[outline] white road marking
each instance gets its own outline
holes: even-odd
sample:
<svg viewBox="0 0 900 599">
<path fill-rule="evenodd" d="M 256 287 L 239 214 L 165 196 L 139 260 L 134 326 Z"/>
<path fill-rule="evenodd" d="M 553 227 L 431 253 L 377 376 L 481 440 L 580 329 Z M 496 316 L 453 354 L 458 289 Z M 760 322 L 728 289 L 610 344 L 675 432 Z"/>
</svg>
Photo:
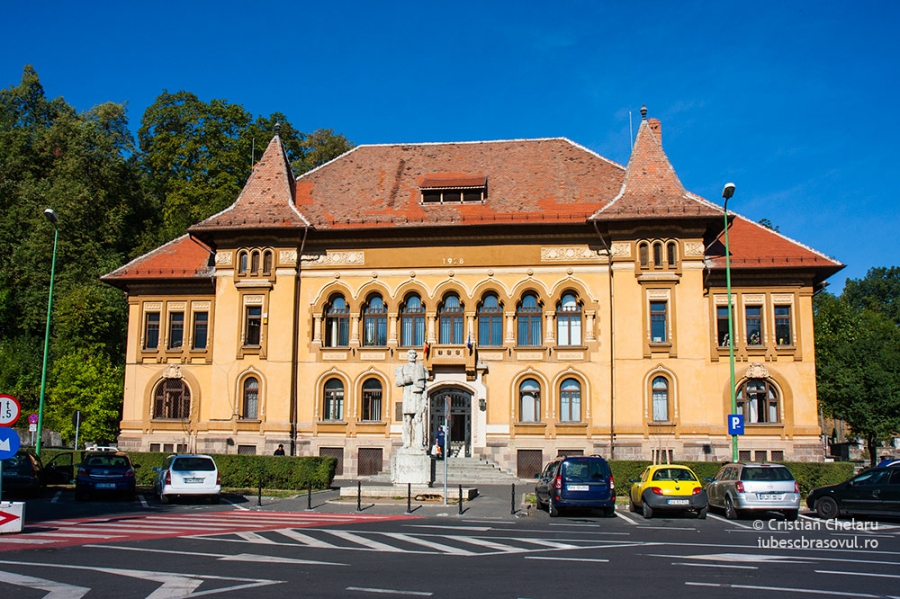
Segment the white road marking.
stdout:
<svg viewBox="0 0 900 599">
<path fill-rule="evenodd" d="M 525 556 L 525 559 L 537 560 L 560 561 L 588 562 L 607 563 L 610 561 L 608 559 L 592 558 L 570 558 L 546 556 Z"/>
<path fill-rule="evenodd" d="M 238 536 L 243 539 L 252 543 L 259 544 L 269 544 L 273 545 L 278 543 L 274 541 L 257 533 L 253 532 L 240 531 L 235 533 Z"/>
<path fill-rule="evenodd" d="M 476 526 L 457 526 L 437 525 L 421 524 L 419 525 L 408 525 L 408 527 L 417 528 L 434 528 L 438 529 L 461 530 L 484 532 L 493 530 L 492 527 Z"/>
<path fill-rule="evenodd" d="M 827 595 L 832 596 L 840 596 L 870 598 L 877 599 L 884 596 L 867 594 L 863 594 L 856 592 L 850 592 L 830 591 L 818 589 L 809 589 L 777 587 L 735 584 L 690 582 L 688 580 L 684 585 L 689 586 L 742 589 L 799 593 L 823 596 Z"/>
<path fill-rule="evenodd" d="M 677 565 L 693 567 L 704 567 L 719 568 L 742 569 L 747 569 L 756 570 L 759 568 L 755 566 L 738 565 L 724 564 L 695 563 L 688 562 L 672 562 L 672 565 Z"/>
<path fill-rule="evenodd" d="M 367 592 L 371 593 L 386 594 L 404 595 L 423 596 L 431 596 L 434 594 L 430 592 L 410 591 L 406 591 L 391 589 L 368 588 L 364 587 L 347 587 L 346 590 L 351 591 Z"/>
<path fill-rule="evenodd" d="M 445 554 L 460 555 L 464 555 L 469 556 L 476 555 L 476 553 L 464 549 L 451 546 L 431 541 L 418 537 L 397 533 L 383 533 L 387 536 L 405 542 L 422 546 L 433 549 Z"/>
<path fill-rule="evenodd" d="M 138 498 L 143 508 L 149 508 L 149 504 L 143 494 L 138 494 Z"/>
<path fill-rule="evenodd" d="M 223 502 L 233 506 L 236 510 L 243 511 L 250 511 L 250 509 L 241 505 L 239 505 L 225 498 L 220 498 Z"/>
<path fill-rule="evenodd" d="M 63 491 L 59 490 L 54 495 L 50 502 L 52 504 L 53 504 L 57 503 L 61 496 L 62 492 Z"/>
<path fill-rule="evenodd" d="M 712 513 L 708 513 L 708 518 L 714 519 L 716 520 L 746 529 L 753 530 L 752 526 L 743 524 L 736 521 L 727 519 Z"/>
<path fill-rule="evenodd" d="M 210 557 L 225 561 L 266 562 L 294 564 L 318 565 L 341 566 L 347 566 L 348 564 L 289 558 L 244 553 L 235 555 L 200 552 L 170 550 L 104 545 L 86 545 L 84 547 L 104 549 L 111 549 L 119 551 L 129 551 L 193 556 L 198 557 Z"/>
<path fill-rule="evenodd" d="M 488 548 L 503 553 L 522 553 L 531 551 L 531 550 L 498 543 L 490 540 L 476 537 L 468 537 L 455 536 L 449 537 L 460 542 L 473 544 L 474 545 Z"/>
<path fill-rule="evenodd" d="M 655 526 L 650 526 L 642 525 L 638 527 L 645 530 L 668 530 L 691 531 L 696 531 L 697 529 L 693 527 L 677 527 Z"/>
<path fill-rule="evenodd" d="M 625 515 L 624 514 L 617 511 L 616 514 L 617 517 L 620 518 L 633 525 L 638 525 L 638 522 L 634 520 L 630 517 Z"/>
<path fill-rule="evenodd" d="M 89 588 L 65 584 L 49 580 L 0 571 L 0 581 L 17 586 L 26 587 L 46 591 L 49 593 L 42 599 L 79 599 L 92 590 Z"/>
<path fill-rule="evenodd" d="M 691 556 L 683 555 L 649 554 L 650 556 L 654 557 L 716 561 L 744 563 L 779 563 L 802 564 L 814 563 L 814 561 L 802 560 L 795 557 L 778 555 L 764 554 L 719 553 L 721 554 L 695 555 Z"/>
<path fill-rule="evenodd" d="M 292 529 L 280 529 L 273 532 L 275 532 L 298 542 L 307 547 L 335 549 L 339 547 L 311 536 Z"/>
<path fill-rule="evenodd" d="M 830 574 L 854 576 L 859 576 L 883 578 L 890 578 L 895 579 L 900 578 L 900 575 L 861 572 L 839 571 L 815 570 L 816 573 L 823 574 Z"/>
<path fill-rule="evenodd" d="M 350 532 L 344 531 L 328 530 L 327 533 L 337 537 L 378 551 L 391 552 L 403 552 L 403 550 L 371 539 L 366 538 Z"/>
</svg>

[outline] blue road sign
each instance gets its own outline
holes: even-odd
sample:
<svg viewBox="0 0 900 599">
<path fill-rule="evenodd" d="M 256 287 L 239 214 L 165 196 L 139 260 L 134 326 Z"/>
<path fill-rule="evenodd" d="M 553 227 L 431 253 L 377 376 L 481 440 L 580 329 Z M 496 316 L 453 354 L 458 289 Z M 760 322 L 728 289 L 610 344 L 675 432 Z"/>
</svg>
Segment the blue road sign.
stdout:
<svg viewBox="0 0 900 599">
<path fill-rule="evenodd" d="M 744 435 L 744 418 L 743 414 L 728 414 L 728 435 Z"/>
<path fill-rule="evenodd" d="M 20 440 L 16 431 L 11 428 L 0 428 L 0 460 L 6 459 L 16 454 L 20 446 Z"/>
</svg>

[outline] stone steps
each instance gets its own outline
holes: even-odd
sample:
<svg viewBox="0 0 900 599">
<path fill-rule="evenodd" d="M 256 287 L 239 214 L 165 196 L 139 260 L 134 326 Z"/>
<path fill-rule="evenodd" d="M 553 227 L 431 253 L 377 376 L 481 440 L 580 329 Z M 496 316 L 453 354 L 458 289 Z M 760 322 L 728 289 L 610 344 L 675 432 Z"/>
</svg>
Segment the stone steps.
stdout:
<svg viewBox="0 0 900 599">
<path fill-rule="evenodd" d="M 519 484 L 532 481 L 519 478 L 502 470 L 497 466 L 483 459 L 472 457 L 452 457 L 447 460 L 447 483 L 454 485 L 498 485 Z M 438 459 L 435 463 L 435 485 L 443 484 L 444 478 L 444 461 Z M 373 482 L 390 482 L 390 472 L 384 472 L 364 479 Z"/>
</svg>

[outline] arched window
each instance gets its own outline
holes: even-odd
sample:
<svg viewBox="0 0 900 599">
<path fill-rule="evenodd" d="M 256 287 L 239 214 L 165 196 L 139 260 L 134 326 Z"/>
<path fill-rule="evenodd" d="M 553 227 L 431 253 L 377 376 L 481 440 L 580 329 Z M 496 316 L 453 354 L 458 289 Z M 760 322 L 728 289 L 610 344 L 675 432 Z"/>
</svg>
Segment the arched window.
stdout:
<svg viewBox="0 0 900 599">
<path fill-rule="evenodd" d="M 401 346 L 419 348 L 424 345 L 425 337 L 425 310 L 418 295 L 412 294 L 407 297 L 405 302 L 401 307 Z"/>
<path fill-rule="evenodd" d="M 536 295 L 532 293 L 527 293 L 522 299 L 518 307 L 517 315 L 518 331 L 518 335 L 517 342 L 519 346 L 538 346 L 542 345 L 542 311 Z"/>
<path fill-rule="evenodd" d="M 780 421 L 777 389 L 770 383 L 763 379 L 749 379 L 738 390 L 737 399 L 738 412 L 743 413 L 746 423 L 776 423 Z"/>
<path fill-rule="evenodd" d="M 647 243 L 641 243 L 639 246 L 639 259 L 641 268 L 648 268 L 649 264 L 649 247 Z"/>
<path fill-rule="evenodd" d="M 363 383 L 362 398 L 362 409 L 361 420 L 366 421 L 380 421 L 382 418 L 382 383 L 377 379 L 368 379 Z"/>
<path fill-rule="evenodd" d="M 369 298 L 367 305 L 363 308 L 363 346 L 387 346 L 387 310 L 380 295 L 374 295 Z"/>
<path fill-rule="evenodd" d="M 326 307 L 325 326 L 325 337 L 324 341 L 326 347 L 345 347 L 349 345 L 349 309 L 345 299 L 340 295 L 336 295 L 331 299 L 331 303 Z"/>
<path fill-rule="evenodd" d="M 540 422 L 540 385 L 536 380 L 528 378 L 521 383 L 519 389 L 519 422 Z"/>
<path fill-rule="evenodd" d="M 458 297 L 454 292 L 446 295 L 439 310 L 439 343 L 446 345 L 461 345 L 465 342 L 464 335 L 464 313 Z"/>
<path fill-rule="evenodd" d="M 273 253 L 268 250 L 263 253 L 263 260 L 262 275 L 268 276 L 271 274 L 273 258 Z"/>
<path fill-rule="evenodd" d="M 654 267 L 661 268 L 663 264 L 662 255 L 662 244 L 658 242 L 653 244 L 653 259 Z"/>
<path fill-rule="evenodd" d="M 254 420 L 258 418 L 259 396 L 259 382 L 257 378 L 253 377 L 249 377 L 244 380 L 242 398 L 242 418 Z"/>
<path fill-rule="evenodd" d="M 560 388 L 560 420 L 564 422 L 581 422 L 581 385 L 576 379 L 568 378 L 563 381 Z"/>
<path fill-rule="evenodd" d="M 338 379 L 330 379 L 325 383 L 324 390 L 324 408 L 323 412 L 324 420 L 343 420 L 344 414 L 344 390 L 343 383 Z"/>
<path fill-rule="evenodd" d="M 668 381 L 665 377 L 657 376 L 652 380 L 652 420 L 657 421 L 669 421 L 669 386 Z"/>
<path fill-rule="evenodd" d="M 561 346 L 580 346 L 582 343 L 582 311 L 576 297 L 573 293 L 565 293 L 557 306 L 557 344 Z"/>
<path fill-rule="evenodd" d="M 259 251 L 253 251 L 251 255 L 251 259 L 250 274 L 255 276 L 259 273 L 260 255 Z"/>
<path fill-rule="evenodd" d="M 248 254 L 243 251 L 239 253 L 238 261 L 239 267 L 239 275 L 246 275 L 248 268 Z"/>
<path fill-rule="evenodd" d="M 503 342 L 502 327 L 503 313 L 496 294 L 488 294 L 484 298 L 478 312 L 478 341 L 479 345 L 487 347 L 497 347 L 502 346 Z"/>
<path fill-rule="evenodd" d="M 669 268 L 673 268 L 676 267 L 677 255 L 677 244 L 673 241 L 669 241 L 666 247 L 667 249 L 667 263 Z"/>
<path fill-rule="evenodd" d="M 154 396 L 154 408 L 153 417 L 159 419 L 186 419 L 190 417 L 190 389 L 185 383 L 183 379 L 164 379 L 157 387 Z"/>
</svg>

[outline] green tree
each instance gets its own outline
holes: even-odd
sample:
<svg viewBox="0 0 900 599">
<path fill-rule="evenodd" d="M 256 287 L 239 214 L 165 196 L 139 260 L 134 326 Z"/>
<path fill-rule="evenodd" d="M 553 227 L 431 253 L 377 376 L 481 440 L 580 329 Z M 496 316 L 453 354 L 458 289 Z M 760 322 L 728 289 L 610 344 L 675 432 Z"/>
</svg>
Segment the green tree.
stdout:
<svg viewBox="0 0 900 599">
<path fill-rule="evenodd" d="M 819 398 L 827 414 L 845 421 L 856 435 L 865 440 L 872 465 L 876 460 L 878 447 L 900 429 L 900 329 L 882 313 L 867 309 L 856 308 L 842 297 L 838 298 L 826 292 L 815 296 L 815 335 L 817 351 L 817 381 Z"/>
<path fill-rule="evenodd" d="M 863 308 L 879 312 L 892 319 L 895 324 L 900 325 L 900 267 L 878 267 L 870 269 L 864 278 L 857 280 L 847 279 L 842 296 L 849 305 L 859 309 Z"/>
</svg>

